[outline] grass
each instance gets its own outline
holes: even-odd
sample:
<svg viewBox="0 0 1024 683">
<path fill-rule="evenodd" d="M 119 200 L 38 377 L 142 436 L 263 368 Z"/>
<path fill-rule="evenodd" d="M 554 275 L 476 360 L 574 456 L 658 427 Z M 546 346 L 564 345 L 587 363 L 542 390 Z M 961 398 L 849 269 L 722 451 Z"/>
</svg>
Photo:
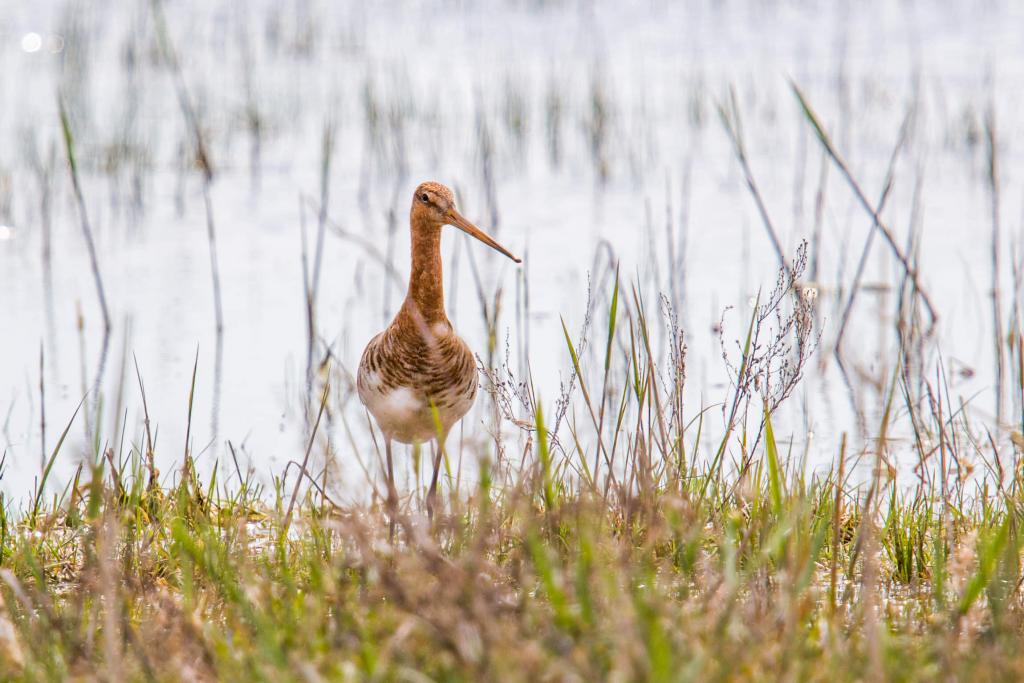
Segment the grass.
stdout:
<svg viewBox="0 0 1024 683">
<path fill-rule="evenodd" d="M 770 354 L 797 354 L 758 340 L 799 333 L 803 299 L 796 282 L 806 260 L 797 255 L 792 270 L 752 313 L 727 414 L 762 416 L 728 423 L 718 457 L 703 463 L 692 457 L 707 426 L 674 413 L 685 368 L 655 365 L 642 299 L 621 297 L 617 278 L 611 293 L 605 353 L 596 368 L 605 386 L 600 396 L 582 391 L 587 370 L 567 328 L 564 336 L 581 391 L 562 398 L 590 416 L 590 432 L 565 417 L 571 442 L 550 431 L 540 402 L 528 397 L 532 417 L 502 425 L 520 432 L 528 447 L 514 463 L 499 439 L 478 454 L 477 476 L 442 479 L 438 516 L 427 522 L 421 485 L 408 487 L 395 518 L 398 533 L 390 540 L 388 511 L 374 489 L 360 501 L 335 505 L 318 484 L 305 487 L 279 479 L 269 492 L 242 475 L 230 482 L 213 473 L 203 483 L 188 451 L 175 482 L 161 487 L 152 475 L 152 441 L 145 431 L 125 453 L 99 452 L 61 493 L 18 513 L 6 497 L 0 507 L 0 661 L 3 680 L 587 680 L 1009 680 L 1022 674 L 1021 522 L 1023 473 L 1015 466 L 996 487 L 953 470 L 966 455 L 949 451 L 946 471 L 920 477 L 916 486 L 898 486 L 884 465 L 887 410 L 879 427 L 881 450 L 855 455 L 876 462 L 869 480 L 853 484 L 844 439 L 834 470 L 810 476 L 795 468 L 773 429 L 772 412 L 787 395 L 772 375 L 785 371 Z M 941 401 L 934 412 L 915 415 L 924 464 L 931 444 L 950 450 L 955 422 L 942 415 Z M 508 406 L 508 385 L 487 374 L 491 400 Z"/>
</svg>

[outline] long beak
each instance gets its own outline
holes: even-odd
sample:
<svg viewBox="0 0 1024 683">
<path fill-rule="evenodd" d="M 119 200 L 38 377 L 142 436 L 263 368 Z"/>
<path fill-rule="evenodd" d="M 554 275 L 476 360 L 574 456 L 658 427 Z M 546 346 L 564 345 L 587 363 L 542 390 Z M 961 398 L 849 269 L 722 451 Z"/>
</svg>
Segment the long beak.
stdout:
<svg viewBox="0 0 1024 683">
<path fill-rule="evenodd" d="M 453 206 L 448 211 L 448 217 L 450 224 L 454 226 L 491 247 L 493 249 L 501 253 L 517 263 L 521 263 L 521 259 L 515 256 L 492 238 L 463 217 Z"/>
</svg>

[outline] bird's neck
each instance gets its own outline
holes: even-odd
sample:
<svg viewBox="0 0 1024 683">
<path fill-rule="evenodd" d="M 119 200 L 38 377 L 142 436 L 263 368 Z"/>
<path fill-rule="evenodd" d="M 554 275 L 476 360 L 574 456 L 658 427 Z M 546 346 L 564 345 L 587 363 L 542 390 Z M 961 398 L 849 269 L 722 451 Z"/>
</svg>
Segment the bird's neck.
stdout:
<svg viewBox="0 0 1024 683">
<path fill-rule="evenodd" d="M 424 223 L 413 223 L 411 234 L 411 258 L 412 264 L 406 302 L 406 306 L 412 306 L 427 324 L 447 320 L 444 305 L 443 278 L 441 252 L 440 246 L 441 226 Z"/>
</svg>

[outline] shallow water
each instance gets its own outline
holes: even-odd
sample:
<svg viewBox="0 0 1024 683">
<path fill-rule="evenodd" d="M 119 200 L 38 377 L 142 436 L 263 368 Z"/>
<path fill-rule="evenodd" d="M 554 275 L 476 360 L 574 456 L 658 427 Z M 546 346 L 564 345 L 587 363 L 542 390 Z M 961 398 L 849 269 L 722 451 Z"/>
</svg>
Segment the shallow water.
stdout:
<svg viewBox="0 0 1024 683">
<path fill-rule="evenodd" d="M 475 260 L 487 298 L 504 291 L 499 336 L 518 372 L 526 354 L 540 395 L 552 405 L 570 368 L 559 319 L 578 332 L 585 316 L 589 275 L 607 276 L 605 242 L 618 258 L 623 279 L 637 280 L 653 305 L 657 291 L 673 295 L 687 333 L 690 406 L 722 401 L 727 380 L 714 327 L 728 305 L 726 340 L 740 337 L 752 298 L 774 283 L 777 262 L 715 109 L 733 89 L 754 174 L 787 254 L 813 235 L 823 155 L 788 86 L 790 77 L 802 86 L 872 201 L 876 201 L 902 119 L 912 103 L 917 113 L 883 216 L 904 245 L 911 228 L 915 187 L 920 186 L 920 272 L 940 315 L 939 339 L 928 360 L 947 369 L 951 392 L 989 423 L 994 416 L 989 195 L 983 130 L 988 106 L 995 108 L 1002 193 L 1004 322 L 1011 318 L 1011 264 L 1020 258 L 1021 186 L 1022 8 L 1013 3 L 860 3 L 852 10 L 843 3 L 488 3 L 486 9 L 450 3 L 167 3 L 167 23 L 216 168 L 212 193 L 225 328 L 219 365 L 201 175 L 189 158 L 191 143 L 169 71 L 160 64 L 150 3 L 4 3 L 0 10 L 0 163 L 0 445 L 6 457 L 0 489 L 22 499 L 79 403 L 86 399 L 56 465 L 55 491 L 89 449 L 90 435 L 122 454 L 142 438 L 142 407 L 133 362 L 142 374 L 164 471 L 183 454 L 192 366 L 198 357 L 192 440 L 207 467 L 226 462 L 228 440 L 266 482 L 302 453 L 307 436 L 306 335 L 300 226 L 315 240 L 324 122 L 336 126 L 327 211 L 333 223 L 371 245 L 406 278 L 408 205 L 416 183 L 433 178 L 456 187 L 464 213 L 526 259 L 520 284 L 515 266 L 456 233 L 444 237 L 449 311 L 459 331 L 482 354 L 486 337 L 469 259 Z M 817 250 L 823 361 L 780 414 L 779 434 L 818 467 L 831 463 L 841 431 L 867 443 L 829 350 L 838 318 L 837 291 L 848 287 L 871 222 L 832 166 L 827 171 Z M 386 323 L 404 294 L 366 248 L 327 230 L 319 291 L 318 332 L 342 374 L 354 372 L 363 343 Z M 878 239 L 846 341 L 858 404 L 870 423 L 881 407 L 874 381 L 891 373 L 896 341 L 890 327 L 901 270 Z M 56 92 L 67 102 L 113 327 L 101 371 L 102 321 L 60 139 Z M 341 490 L 358 490 L 362 478 L 338 414 L 331 427 Z M 342 380 L 335 403 L 358 444 L 368 444 L 365 415 Z M 44 263 L 44 180 L 50 183 L 51 262 Z M 482 410 L 465 423 L 468 436 L 484 433 Z M 40 377 L 45 399 L 45 442 L 42 438 Z"/>
</svg>

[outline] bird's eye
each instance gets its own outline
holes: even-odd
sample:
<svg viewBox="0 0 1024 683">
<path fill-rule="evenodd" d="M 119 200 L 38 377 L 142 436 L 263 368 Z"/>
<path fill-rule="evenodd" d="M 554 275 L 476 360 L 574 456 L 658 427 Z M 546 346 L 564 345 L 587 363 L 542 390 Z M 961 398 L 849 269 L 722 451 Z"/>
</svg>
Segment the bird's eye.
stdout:
<svg viewBox="0 0 1024 683">
<path fill-rule="evenodd" d="M 424 193 L 420 195 L 420 199 L 425 203 L 429 201 L 429 196 L 425 193 Z"/>
</svg>

